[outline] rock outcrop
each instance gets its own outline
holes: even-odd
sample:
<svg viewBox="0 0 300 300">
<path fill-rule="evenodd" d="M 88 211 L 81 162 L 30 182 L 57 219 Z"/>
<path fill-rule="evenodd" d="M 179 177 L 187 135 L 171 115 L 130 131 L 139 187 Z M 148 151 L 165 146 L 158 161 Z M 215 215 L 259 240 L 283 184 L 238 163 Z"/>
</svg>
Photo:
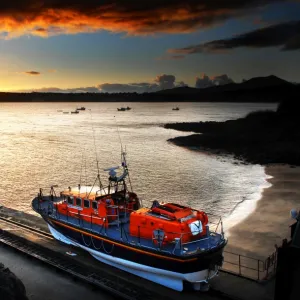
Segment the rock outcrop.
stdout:
<svg viewBox="0 0 300 300">
<path fill-rule="evenodd" d="M 1 263 L 0 264 L 0 299 L 3 300 L 28 300 L 25 287 L 21 280 L 13 273 Z"/>
</svg>

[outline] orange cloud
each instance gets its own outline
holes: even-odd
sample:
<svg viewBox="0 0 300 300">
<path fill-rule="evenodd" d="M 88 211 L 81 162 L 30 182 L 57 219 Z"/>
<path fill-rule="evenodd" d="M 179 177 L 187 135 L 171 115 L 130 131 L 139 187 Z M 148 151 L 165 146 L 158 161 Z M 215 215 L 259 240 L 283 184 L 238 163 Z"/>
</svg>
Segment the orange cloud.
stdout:
<svg viewBox="0 0 300 300">
<path fill-rule="evenodd" d="M 246 13 L 254 8 L 258 8 L 269 3 L 282 2 L 286 0 L 254 0 L 226 1 L 192 0 L 176 0 L 172 1 L 146 0 L 142 1 L 130 0 L 99 1 L 93 0 L 67 0 L 63 1 L 55 0 L 19 0 L 17 6 L 13 1 L 1 4 L 0 15 L 0 37 L 5 38 L 17 37 L 23 35 L 33 35 L 45 37 L 62 34 L 73 34 L 87 32 L 94 32 L 102 30 L 114 32 L 125 32 L 130 35 L 146 35 L 158 33 L 186 33 L 218 23 L 230 18 Z"/>
<path fill-rule="evenodd" d="M 30 75 L 41 75 L 41 73 L 37 71 L 26 71 L 24 72 L 23 73 L 23 74 Z"/>
</svg>

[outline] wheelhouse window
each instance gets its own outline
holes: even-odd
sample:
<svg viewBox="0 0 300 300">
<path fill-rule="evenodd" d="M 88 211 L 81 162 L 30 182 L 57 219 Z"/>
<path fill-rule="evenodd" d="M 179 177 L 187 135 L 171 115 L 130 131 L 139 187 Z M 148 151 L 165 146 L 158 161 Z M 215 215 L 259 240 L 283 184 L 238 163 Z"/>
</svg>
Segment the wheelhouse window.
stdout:
<svg viewBox="0 0 300 300">
<path fill-rule="evenodd" d="M 76 198 L 76 206 L 80 206 L 81 208 L 82 203 L 82 199 L 80 198 Z"/>
<path fill-rule="evenodd" d="M 90 206 L 90 201 L 88 199 L 84 199 L 84 206 L 85 208 L 89 208 Z"/>
<path fill-rule="evenodd" d="M 92 204 L 92 208 L 97 210 L 98 206 L 96 201 L 93 201 Z"/>
<path fill-rule="evenodd" d="M 69 196 L 68 195 L 67 202 L 68 200 L 68 204 L 73 205 L 73 199 L 74 201 L 73 197 Z"/>
</svg>

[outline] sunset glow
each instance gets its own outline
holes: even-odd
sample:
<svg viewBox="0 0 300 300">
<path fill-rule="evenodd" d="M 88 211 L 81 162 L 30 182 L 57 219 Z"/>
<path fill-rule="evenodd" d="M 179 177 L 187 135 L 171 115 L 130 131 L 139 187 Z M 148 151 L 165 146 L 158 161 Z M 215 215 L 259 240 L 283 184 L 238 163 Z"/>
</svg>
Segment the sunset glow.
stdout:
<svg viewBox="0 0 300 300">
<path fill-rule="evenodd" d="M 113 91 L 115 86 L 134 91 L 133 86 L 138 86 L 136 91 L 141 92 L 161 88 L 156 80 L 157 76 L 167 75 L 175 77 L 171 87 L 186 85 L 195 86 L 198 78 L 205 74 L 210 77 L 225 75 L 236 82 L 253 77 L 273 74 L 290 81 L 300 82 L 300 72 L 293 62 L 299 59 L 299 28 L 300 2 L 296 0 L 240 1 L 236 2 L 224 1 L 217 3 L 213 1 L 176 0 L 171 2 L 159 1 L 105 1 L 105 5 L 93 0 L 83 1 L 31 1 L 19 1 L 18 5 L 8 3 L 0 5 L 0 53 L 1 57 L 0 84 L 1 91 L 21 91 L 65 89 L 83 89 L 87 91 L 105 91 L 102 87 L 109 87 L 108 91 Z"/>
</svg>

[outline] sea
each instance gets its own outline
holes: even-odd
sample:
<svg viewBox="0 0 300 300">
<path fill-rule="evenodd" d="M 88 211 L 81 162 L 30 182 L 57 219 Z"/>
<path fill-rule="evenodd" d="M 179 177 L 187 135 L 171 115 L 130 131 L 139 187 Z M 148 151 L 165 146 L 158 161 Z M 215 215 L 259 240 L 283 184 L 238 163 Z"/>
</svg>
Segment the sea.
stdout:
<svg viewBox="0 0 300 300">
<path fill-rule="evenodd" d="M 0 204 L 9 207 L 32 214 L 31 201 L 37 194 L 40 188 L 47 194 L 51 185 L 57 185 L 56 189 L 57 193 L 71 186 L 95 184 L 98 170 L 102 184 L 107 185 L 108 173 L 105 169 L 121 165 L 121 148 L 126 152 L 127 160 L 132 188 L 142 201 L 144 206 L 150 206 L 153 200 L 183 204 L 223 217 L 227 229 L 237 224 L 254 210 L 264 188 L 269 186 L 263 166 L 242 163 L 229 155 L 223 156 L 177 146 L 167 141 L 171 138 L 193 134 L 164 128 L 164 123 L 210 121 L 222 121 L 244 117 L 251 112 L 261 110 L 275 110 L 278 104 L 234 103 L 68 103 L 54 103 L 38 102 L 40 103 L 0 103 Z M 78 114 L 69 113 L 82 106 L 87 108 Z M 132 110 L 118 111 L 117 108 L 130 106 Z M 175 111 L 171 109 L 178 106 L 181 110 Z"/>
</svg>

